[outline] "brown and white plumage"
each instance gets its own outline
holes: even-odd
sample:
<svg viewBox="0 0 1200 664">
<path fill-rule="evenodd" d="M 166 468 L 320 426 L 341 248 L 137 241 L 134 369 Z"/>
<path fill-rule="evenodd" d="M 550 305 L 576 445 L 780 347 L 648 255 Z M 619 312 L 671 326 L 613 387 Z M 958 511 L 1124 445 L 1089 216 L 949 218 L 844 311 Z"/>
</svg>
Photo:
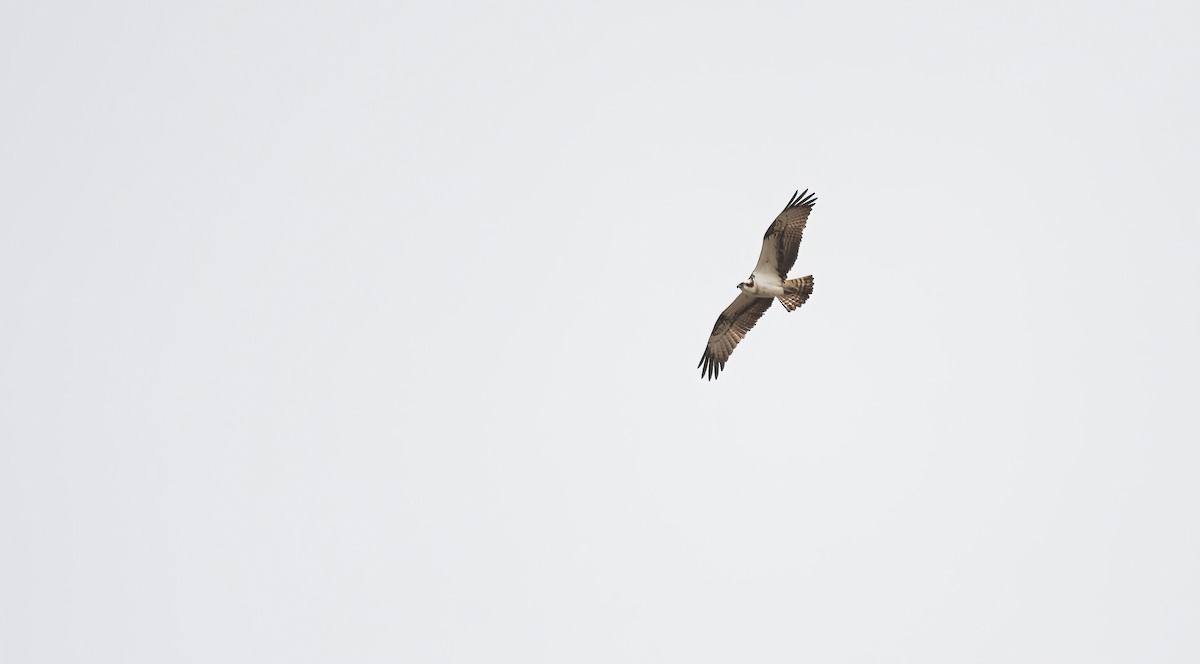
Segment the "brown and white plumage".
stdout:
<svg viewBox="0 0 1200 664">
<path fill-rule="evenodd" d="M 777 297 L 789 312 L 805 303 L 814 288 L 812 275 L 796 279 L 787 279 L 787 273 L 795 263 L 805 226 L 816 200 L 816 196 L 806 191 L 794 194 L 764 235 L 758 262 L 748 281 L 737 285 L 741 293 L 718 317 L 699 365 L 702 376 L 712 380 L 718 377 L 733 350 L 770 306 Z"/>
<path fill-rule="evenodd" d="M 775 299 L 758 297 L 743 292 L 721 313 L 713 329 L 705 351 L 698 366 L 702 368 L 702 377 L 706 375 L 709 380 L 717 378 L 734 349 L 772 304 Z"/>
<path fill-rule="evenodd" d="M 816 195 L 806 190 L 802 193 L 796 193 L 764 234 L 763 243 L 755 273 L 773 269 L 780 279 L 786 279 L 798 256 L 798 250 L 807 221 L 816 201 Z"/>
</svg>

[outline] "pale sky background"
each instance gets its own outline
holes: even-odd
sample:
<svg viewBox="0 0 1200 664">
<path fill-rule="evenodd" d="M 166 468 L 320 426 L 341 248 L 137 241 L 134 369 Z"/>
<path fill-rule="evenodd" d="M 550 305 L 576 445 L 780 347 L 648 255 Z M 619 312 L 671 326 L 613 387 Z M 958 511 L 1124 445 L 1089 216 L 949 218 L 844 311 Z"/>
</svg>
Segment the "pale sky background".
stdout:
<svg viewBox="0 0 1200 664">
<path fill-rule="evenodd" d="M 3 662 L 824 663 L 1197 662 L 1200 658 L 1200 188 L 1200 2 L 871 3 L 221 2 L 5 3 L 0 14 L 0 658 Z M 754 265 L 763 231 L 796 188 L 819 194 L 793 276 L 816 274 L 816 293 L 798 313 L 770 310 L 712 384 L 695 368 L 714 320 Z"/>
</svg>

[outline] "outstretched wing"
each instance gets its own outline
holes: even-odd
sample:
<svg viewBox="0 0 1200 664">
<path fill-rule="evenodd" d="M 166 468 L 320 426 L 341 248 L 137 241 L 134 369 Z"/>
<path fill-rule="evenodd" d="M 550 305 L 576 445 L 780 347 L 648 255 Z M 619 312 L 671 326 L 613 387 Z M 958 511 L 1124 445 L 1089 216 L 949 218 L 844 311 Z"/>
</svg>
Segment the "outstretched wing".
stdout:
<svg viewBox="0 0 1200 664">
<path fill-rule="evenodd" d="M 777 273 L 780 279 L 785 279 L 795 262 L 805 226 L 816 200 L 816 195 L 806 191 L 794 194 L 785 207 L 765 233 L 763 243 L 755 273 Z"/>
<path fill-rule="evenodd" d="M 709 381 L 717 378 L 734 349 L 756 323 L 766 310 L 772 305 L 774 298 L 758 298 L 741 292 L 736 299 L 722 312 L 715 324 L 698 367 L 702 368 L 702 377 L 707 376 Z"/>
</svg>

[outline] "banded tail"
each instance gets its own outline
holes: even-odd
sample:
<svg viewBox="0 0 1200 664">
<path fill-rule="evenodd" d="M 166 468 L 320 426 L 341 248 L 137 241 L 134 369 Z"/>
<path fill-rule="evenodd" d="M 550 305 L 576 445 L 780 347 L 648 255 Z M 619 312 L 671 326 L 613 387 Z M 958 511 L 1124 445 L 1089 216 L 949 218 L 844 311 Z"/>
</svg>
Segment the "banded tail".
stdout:
<svg viewBox="0 0 1200 664">
<path fill-rule="evenodd" d="M 779 300 L 788 311 L 793 311 L 805 303 L 813 291 L 814 283 L 814 279 L 812 275 L 784 281 L 784 295 L 779 297 Z"/>
</svg>

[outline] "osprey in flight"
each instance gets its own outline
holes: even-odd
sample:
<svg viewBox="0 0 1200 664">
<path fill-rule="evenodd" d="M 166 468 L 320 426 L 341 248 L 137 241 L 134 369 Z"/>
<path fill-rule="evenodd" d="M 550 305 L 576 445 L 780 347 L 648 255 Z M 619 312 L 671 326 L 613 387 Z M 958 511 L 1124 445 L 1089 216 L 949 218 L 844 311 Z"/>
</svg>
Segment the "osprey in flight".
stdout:
<svg viewBox="0 0 1200 664">
<path fill-rule="evenodd" d="M 778 297 L 787 311 L 793 311 L 804 303 L 813 291 L 813 279 L 811 275 L 795 279 L 788 279 L 787 274 L 795 262 L 805 225 L 817 198 L 806 190 L 802 193 L 797 192 L 766 231 L 757 265 L 747 281 L 737 285 L 741 292 L 717 319 L 700 362 L 701 376 L 711 380 L 717 378 L 736 346 Z"/>
</svg>

